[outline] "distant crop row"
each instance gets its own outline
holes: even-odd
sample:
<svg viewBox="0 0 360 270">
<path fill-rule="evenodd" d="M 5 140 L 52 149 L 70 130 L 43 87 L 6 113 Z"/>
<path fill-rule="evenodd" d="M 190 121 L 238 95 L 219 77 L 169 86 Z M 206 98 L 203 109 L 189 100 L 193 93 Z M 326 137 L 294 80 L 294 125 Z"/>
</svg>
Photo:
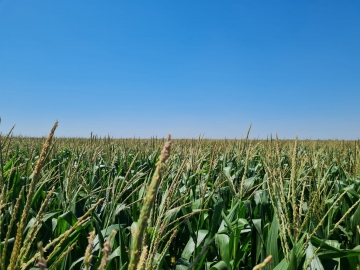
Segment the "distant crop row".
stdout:
<svg viewBox="0 0 360 270">
<path fill-rule="evenodd" d="M 200 138 L 190 140 L 146 139 L 78 138 L 55 138 L 57 122 L 47 138 L 12 137 L 11 132 L 0 136 L 0 270 L 27 269 L 140 269 L 212 269 L 328 269 L 355 270 L 360 264 L 360 173 L 359 146 L 357 141 L 287 141 L 275 139 L 265 140 L 208 140 Z"/>
</svg>

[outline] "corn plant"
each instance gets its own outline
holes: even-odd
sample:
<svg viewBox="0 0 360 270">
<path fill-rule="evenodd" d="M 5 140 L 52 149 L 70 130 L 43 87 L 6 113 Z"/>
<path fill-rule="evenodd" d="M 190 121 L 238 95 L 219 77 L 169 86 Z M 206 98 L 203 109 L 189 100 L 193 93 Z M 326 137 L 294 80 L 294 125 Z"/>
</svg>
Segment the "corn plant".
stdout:
<svg viewBox="0 0 360 270">
<path fill-rule="evenodd" d="M 252 140 L 248 137 L 239 140 L 173 139 L 168 138 L 126 139 L 102 138 L 91 134 L 89 138 L 57 138 L 55 133 L 57 122 L 47 138 L 31 138 L 12 135 L 12 130 L 0 136 L 0 270 L 23 269 L 154 269 L 215 269 L 355 269 L 359 266 L 360 246 L 360 173 L 358 141 L 311 141 L 270 139 L 266 140 Z"/>
</svg>

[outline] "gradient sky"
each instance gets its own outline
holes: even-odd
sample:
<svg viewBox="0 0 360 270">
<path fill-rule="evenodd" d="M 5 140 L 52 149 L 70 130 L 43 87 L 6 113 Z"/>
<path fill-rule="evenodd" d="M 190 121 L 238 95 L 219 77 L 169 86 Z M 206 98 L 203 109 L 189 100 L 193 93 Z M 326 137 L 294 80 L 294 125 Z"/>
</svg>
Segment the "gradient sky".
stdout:
<svg viewBox="0 0 360 270">
<path fill-rule="evenodd" d="M 166 136 L 170 131 L 174 137 L 240 138 L 245 136 L 249 125 L 253 125 L 250 138 L 264 138 L 277 132 L 280 138 L 293 138 L 297 135 L 302 139 L 359 139 L 360 132 L 360 1 L 265 1 L 261 0 L 211 1 L 190 0 L 172 1 L 79 1 L 20 1 L 0 0 L 0 118 L 0 132 L 7 133 L 15 123 L 14 135 L 42 136 L 47 134 L 56 120 L 60 123 L 55 135 L 89 137 L 91 131 L 99 136 L 128 137 Z"/>
</svg>

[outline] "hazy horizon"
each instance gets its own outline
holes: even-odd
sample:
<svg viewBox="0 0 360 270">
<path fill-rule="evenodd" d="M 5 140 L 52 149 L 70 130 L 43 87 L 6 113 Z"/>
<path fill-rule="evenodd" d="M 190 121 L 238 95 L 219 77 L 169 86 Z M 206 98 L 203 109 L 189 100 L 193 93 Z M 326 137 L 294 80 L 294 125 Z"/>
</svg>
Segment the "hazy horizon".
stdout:
<svg viewBox="0 0 360 270">
<path fill-rule="evenodd" d="M 175 135 L 170 132 L 165 134 L 161 136 L 154 135 L 154 136 L 143 137 L 134 135 L 133 136 L 123 137 L 112 136 L 111 134 L 96 134 L 91 131 L 88 135 L 74 136 L 58 135 L 57 134 L 59 130 L 59 125 L 53 137 L 63 139 L 90 139 L 91 137 L 99 139 L 105 139 L 110 137 L 110 139 L 146 139 L 166 139 L 169 133 L 173 139 L 178 140 L 186 139 L 184 140 L 191 139 L 214 140 L 239 140 L 246 139 L 247 131 L 245 132 L 243 136 L 235 137 L 231 137 L 215 138 L 207 137 L 206 134 L 200 134 L 196 137 L 179 137 Z M 279 140 L 295 140 L 296 137 L 299 140 L 311 140 L 318 141 L 316 140 L 327 141 L 350 141 L 359 140 L 360 138 L 352 138 L 348 139 L 336 138 L 312 138 L 310 137 L 302 138 L 298 136 L 294 136 L 293 138 L 283 137 L 277 133 L 271 133 L 264 137 L 256 137 L 251 134 L 251 130 L 248 137 L 251 140 L 276 140 L 277 134 Z M 27 134 L 15 133 L 16 124 L 14 129 L 11 133 L 13 137 L 36 138 L 44 138 L 48 136 L 48 134 L 38 135 L 36 136 Z M 0 130 L 0 134 L 3 136 L 8 135 L 11 130 L 11 129 L 5 132 Z"/>
</svg>

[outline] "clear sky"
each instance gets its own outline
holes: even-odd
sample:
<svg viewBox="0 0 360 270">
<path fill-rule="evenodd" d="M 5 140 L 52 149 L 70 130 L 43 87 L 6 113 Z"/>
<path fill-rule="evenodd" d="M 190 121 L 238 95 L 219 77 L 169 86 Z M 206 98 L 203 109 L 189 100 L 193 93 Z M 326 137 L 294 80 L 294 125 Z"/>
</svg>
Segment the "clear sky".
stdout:
<svg viewBox="0 0 360 270">
<path fill-rule="evenodd" d="M 101 136 L 126 137 L 166 136 L 170 131 L 174 137 L 240 138 L 246 136 L 247 128 L 252 122 L 251 138 L 264 138 L 277 132 L 280 138 L 293 138 L 297 135 L 303 139 L 360 139 L 360 1 L 315 1 L 216 0 L 138 1 L 134 0 L 100 1 L 20 1 L 0 0 L 0 102 L 1 132 L 6 133 L 16 123 L 14 134 L 42 136 L 47 134 L 56 120 L 60 123 L 55 135 L 89 137 L 90 131 Z"/>
</svg>

